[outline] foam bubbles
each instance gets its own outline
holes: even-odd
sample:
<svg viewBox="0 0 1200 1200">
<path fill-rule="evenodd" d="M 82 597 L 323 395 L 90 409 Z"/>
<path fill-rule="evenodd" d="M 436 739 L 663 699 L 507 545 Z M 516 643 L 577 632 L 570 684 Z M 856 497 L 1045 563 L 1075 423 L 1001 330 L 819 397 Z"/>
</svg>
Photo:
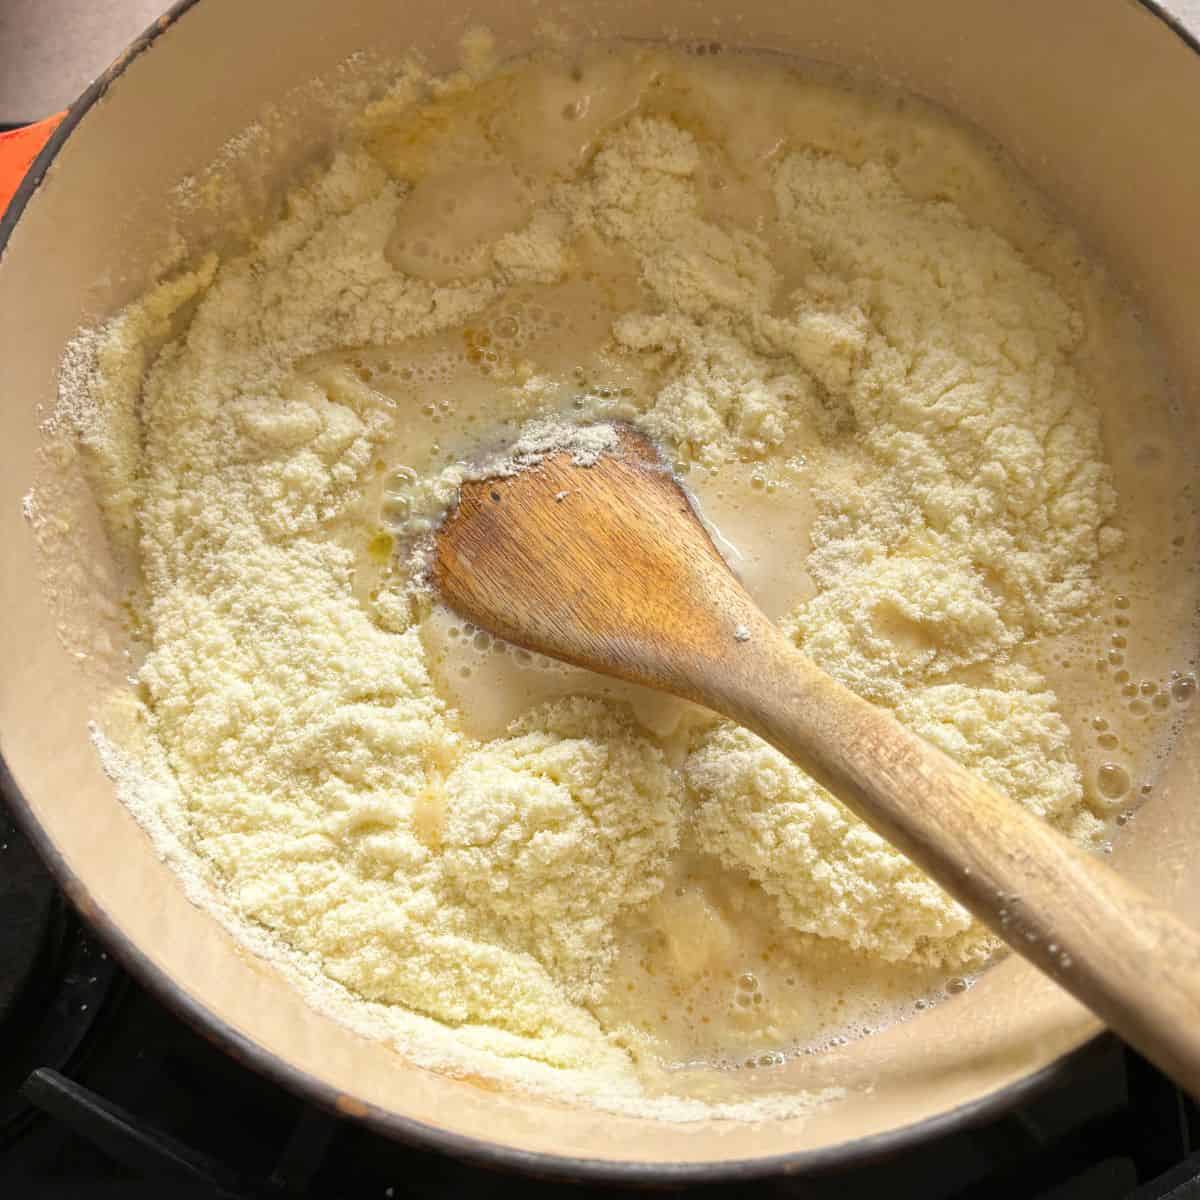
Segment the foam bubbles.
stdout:
<svg viewBox="0 0 1200 1200">
<path fill-rule="evenodd" d="M 1097 786 L 1100 793 L 1109 800 L 1118 800 L 1130 790 L 1131 782 L 1128 770 L 1120 763 L 1110 761 L 1102 764 L 1097 772 Z"/>
</svg>

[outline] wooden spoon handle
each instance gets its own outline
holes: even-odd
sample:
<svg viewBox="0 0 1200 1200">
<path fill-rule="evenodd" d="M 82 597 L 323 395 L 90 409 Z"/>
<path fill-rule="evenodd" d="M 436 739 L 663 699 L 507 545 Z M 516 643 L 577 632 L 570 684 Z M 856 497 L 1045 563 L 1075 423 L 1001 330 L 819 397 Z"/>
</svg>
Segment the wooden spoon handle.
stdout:
<svg viewBox="0 0 1200 1200">
<path fill-rule="evenodd" d="M 1200 935 L 1106 865 L 899 724 L 889 712 L 868 703 L 821 671 L 763 618 L 750 640 L 732 649 L 712 678 L 706 702 L 756 732 L 817 779 L 1013 947 L 1096 1013 L 1120 1035 L 1194 1095 L 1200 1095 Z"/>
</svg>

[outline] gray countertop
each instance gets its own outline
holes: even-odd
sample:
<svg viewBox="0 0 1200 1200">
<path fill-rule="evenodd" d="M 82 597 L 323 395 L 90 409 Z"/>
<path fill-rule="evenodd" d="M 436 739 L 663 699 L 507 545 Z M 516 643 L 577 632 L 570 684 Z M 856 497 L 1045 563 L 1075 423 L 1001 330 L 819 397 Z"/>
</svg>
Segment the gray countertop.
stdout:
<svg viewBox="0 0 1200 1200">
<path fill-rule="evenodd" d="M 117 53 L 167 7 L 167 0 L 0 0 L 0 125 L 17 124 L 42 117 L 65 107 Z M 1165 6 L 1193 29 L 1200 32 L 1200 0 L 1167 0 Z"/>
<path fill-rule="evenodd" d="M 168 6 L 168 0 L 0 0 L 0 124 L 16 124 L 45 116 L 67 106 L 100 71 Z"/>
</svg>

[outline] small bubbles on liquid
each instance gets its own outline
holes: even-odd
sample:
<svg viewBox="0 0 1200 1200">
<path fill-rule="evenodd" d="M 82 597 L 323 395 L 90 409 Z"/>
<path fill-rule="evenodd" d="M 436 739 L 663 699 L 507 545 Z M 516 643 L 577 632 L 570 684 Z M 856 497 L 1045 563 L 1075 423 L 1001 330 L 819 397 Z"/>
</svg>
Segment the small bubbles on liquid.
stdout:
<svg viewBox="0 0 1200 1200">
<path fill-rule="evenodd" d="M 739 976 L 736 985 L 733 1003 L 735 1007 L 744 1011 L 763 1004 L 764 1000 L 760 982 L 752 972 L 745 972 Z"/>
<path fill-rule="evenodd" d="M 1126 638 L 1122 635 L 1117 633 L 1111 635 L 1110 641 L 1114 648 L 1123 649 L 1127 644 Z"/>
<path fill-rule="evenodd" d="M 1130 714 L 1136 717 L 1143 717 L 1147 715 L 1150 710 L 1148 705 L 1143 699 L 1132 699 L 1129 705 Z"/>
<path fill-rule="evenodd" d="M 1147 696 L 1153 696 L 1158 690 L 1156 683 L 1150 680 L 1143 680 L 1140 685 L 1139 689 L 1142 695 Z"/>
<path fill-rule="evenodd" d="M 1097 715 L 1093 717 L 1091 722 L 1093 729 L 1101 732 L 1107 729 L 1108 723 L 1106 719 L 1102 716 Z"/>
<path fill-rule="evenodd" d="M 1118 799 L 1129 791 L 1131 781 L 1127 770 L 1120 764 L 1113 762 L 1106 762 L 1099 767 L 1097 774 L 1097 786 L 1102 795 L 1110 799 Z"/>
<path fill-rule="evenodd" d="M 1118 649 L 1112 649 L 1108 651 L 1106 658 L 1110 665 L 1117 667 L 1123 666 L 1124 660 L 1124 656 Z"/>
<path fill-rule="evenodd" d="M 1152 701 L 1152 707 L 1158 711 L 1164 711 L 1170 707 L 1170 698 L 1166 692 L 1158 692 L 1154 697 Z"/>
<path fill-rule="evenodd" d="M 491 646 L 491 639 L 490 635 L 483 631 L 477 632 L 472 640 L 472 644 L 476 650 L 485 651 Z"/>
<path fill-rule="evenodd" d="M 1176 678 L 1171 685 L 1171 697 L 1177 704 L 1188 704 L 1194 699 L 1196 692 L 1196 681 L 1194 675 L 1188 674 Z"/>
<path fill-rule="evenodd" d="M 409 516 L 411 509 L 411 504 L 407 497 L 388 493 L 384 495 L 382 510 L 385 520 L 391 524 L 398 525 L 404 522 Z"/>
<path fill-rule="evenodd" d="M 946 982 L 945 989 L 949 994 L 959 994 L 966 991 L 969 985 L 966 979 L 962 977 L 953 977 Z"/>
<path fill-rule="evenodd" d="M 1130 606 L 1130 600 L 1128 596 L 1123 594 L 1118 594 L 1114 596 L 1113 603 L 1114 608 L 1121 610 L 1127 610 Z"/>
<path fill-rule="evenodd" d="M 1137 695 L 1138 689 L 1136 684 L 1132 682 L 1126 682 L 1121 689 L 1122 695 L 1129 697 L 1133 697 Z"/>
<path fill-rule="evenodd" d="M 1130 673 L 1126 670 L 1119 670 L 1114 675 L 1114 681 L 1119 684 L 1123 685 L 1129 682 L 1130 678 Z"/>
<path fill-rule="evenodd" d="M 1115 733 L 1107 732 L 1097 736 L 1097 744 L 1104 749 L 1116 749 L 1119 744 L 1119 739 Z"/>
</svg>

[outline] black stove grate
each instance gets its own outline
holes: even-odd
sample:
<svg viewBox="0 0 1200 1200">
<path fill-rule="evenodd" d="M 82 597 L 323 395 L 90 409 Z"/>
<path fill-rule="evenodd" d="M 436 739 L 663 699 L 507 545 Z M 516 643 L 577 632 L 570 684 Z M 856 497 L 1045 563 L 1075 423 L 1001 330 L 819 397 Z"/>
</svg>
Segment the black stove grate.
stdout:
<svg viewBox="0 0 1200 1200">
<path fill-rule="evenodd" d="M 69 908 L 30 845 L 0 805 L 0 1148 L 18 1136 L 37 1111 L 19 1092 L 30 1071 L 44 1066 L 73 1071 L 81 1066 L 91 1030 L 125 982 L 108 955 Z"/>
</svg>

